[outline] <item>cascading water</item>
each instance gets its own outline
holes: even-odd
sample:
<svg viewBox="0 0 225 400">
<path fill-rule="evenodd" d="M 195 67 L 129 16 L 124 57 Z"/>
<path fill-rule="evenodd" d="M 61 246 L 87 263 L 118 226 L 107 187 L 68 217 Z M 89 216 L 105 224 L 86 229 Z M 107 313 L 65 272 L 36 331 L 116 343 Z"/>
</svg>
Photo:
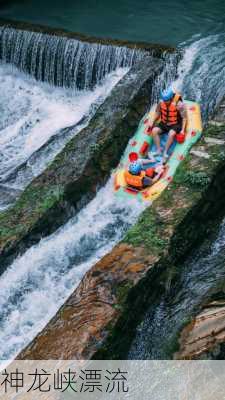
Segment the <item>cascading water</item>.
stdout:
<svg viewBox="0 0 225 400">
<path fill-rule="evenodd" d="M 126 203 L 122 200 L 118 201 L 114 196 L 112 179 L 110 179 L 105 187 L 99 191 L 95 199 L 90 202 L 78 215 L 55 233 L 29 249 L 22 257 L 18 257 L 0 279 L 0 359 L 10 359 L 40 331 L 55 313 L 71 292 L 75 288 L 86 271 L 118 242 L 129 226 L 135 222 L 143 207 L 135 201 Z"/>
<path fill-rule="evenodd" d="M 201 104 L 202 118 L 205 123 L 225 94 L 225 34 L 218 34 L 195 40 L 195 37 L 190 41 L 180 46 L 183 50 L 183 57 L 178 68 L 178 77 L 173 83 L 174 87 L 181 91 L 185 98 L 199 102 Z"/>
<path fill-rule="evenodd" d="M 0 107 L 1 111 L 0 130 L 0 183 L 3 183 L 10 187 L 22 189 L 28 184 L 33 177 L 38 175 L 60 150 L 66 142 L 88 123 L 98 107 L 108 95 L 113 87 L 124 75 L 128 69 L 119 69 L 109 75 L 97 86 L 93 90 L 73 91 L 60 88 L 55 88 L 45 84 L 41 84 L 7 65 L 0 65 L 0 80 L 1 90 Z"/>
<path fill-rule="evenodd" d="M 131 49 L 124 47 L 83 42 L 73 39 L 46 34 L 24 31 L 6 27 L 0 28 L 0 58 L 3 62 L 13 64 L 20 70 L 34 77 L 35 79 L 49 83 L 51 85 L 69 88 L 83 89 L 87 90 L 100 83 L 105 76 L 119 68 L 129 68 L 143 57 L 143 53 L 135 49 Z"/>
<path fill-rule="evenodd" d="M 159 100 L 159 88 L 163 88 L 170 84 L 176 90 L 182 93 L 183 97 L 200 103 L 203 122 L 206 122 L 215 109 L 218 104 L 225 95 L 225 34 L 218 34 L 202 38 L 198 38 L 194 37 L 188 41 L 180 44 L 178 48 L 182 56 L 178 63 L 178 56 L 166 54 L 165 57 L 166 66 L 162 74 L 157 77 L 157 84 L 154 89 L 154 99 Z"/>
<path fill-rule="evenodd" d="M 1 26 L 0 31 L 0 78 L 1 92 L 0 107 L 1 111 L 0 132 L 0 209 L 7 207 L 10 203 L 9 190 L 23 190 L 28 183 L 36 176 L 43 171 L 46 166 L 62 148 L 69 139 L 86 126 L 98 107 L 108 95 L 113 87 L 127 72 L 132 65 L 143 57 L 142 52 L 121 47 L 85 43 L 72 39 L 57 36 L 18 30 Z M 37 83 L 41 80 L 45 83 Z"/>
</svg>

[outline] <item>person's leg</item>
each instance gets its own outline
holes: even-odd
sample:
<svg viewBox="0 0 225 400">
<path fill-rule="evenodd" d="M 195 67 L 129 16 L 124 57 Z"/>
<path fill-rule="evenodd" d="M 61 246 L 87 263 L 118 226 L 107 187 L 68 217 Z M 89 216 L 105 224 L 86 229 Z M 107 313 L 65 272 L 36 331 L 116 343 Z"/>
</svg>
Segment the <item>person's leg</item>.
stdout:
<svg viewBox="0 0 225 400">
<path fill-rule="evenodd" d="M 145 188 L 151 186 L 153 182 L 151 178 L 149 177 L 144 177 L 142 183 L 143 181 L 143 188 Z"/>
<path fill-rule="evenodd" d="M 166 156 L 168 153 L 168 151 L 174 140 L 176 135 L 176 131 L 172 129 L 171 128 L 168 134 L 168 138 L 165 146 L 164 153 Z"/>
<path fill-rule="evenodd" d="M 153 138 L 153 140 L 156 146 L 157 152 L 160 154 L 162 151 L 160 144 L 160 134 L 162 133 L 162 129 L 158 127 L 154 127 L 151 133 Z"/>
</svg>

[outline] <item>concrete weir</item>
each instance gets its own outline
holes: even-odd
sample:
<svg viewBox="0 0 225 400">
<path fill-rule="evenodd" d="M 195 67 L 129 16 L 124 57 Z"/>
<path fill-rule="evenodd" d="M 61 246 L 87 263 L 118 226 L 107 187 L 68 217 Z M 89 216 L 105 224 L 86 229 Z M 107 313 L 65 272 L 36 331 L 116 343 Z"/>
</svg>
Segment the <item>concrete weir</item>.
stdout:
<svg viewBox="0 0 225 400">
<path fill-rule="evenodd" d="M 168 188 L 152 205 L 143 212 L 138 221 L 128 232 L 122 242 L 117 245 L 114 249 L 88 271 L 77 288 L 44 329 L 16 358 L 20 359 L 121 359 L 126 358 L 136 327 L 147 308 L 160 294 L 167 284 L 171 269 L 187 257 L 191 250 L 203 241 L 210 234 L 211 230 L 224 214 L 225 210 L 224 198 L 225 192 L 224 159 L 225 145 L 223 141 L 225 126 L 225 121 L 219 126 L 210 123 L 204 130 L 202 139 L 196 144 L 192 152 L 180 166 L 174 179 Z M 207 153 L 208 157 L 200 156 Z"/>
<path fill-rule="evenodd" d="M 18 21 L 14 21 L 0 18 L 0 26 L 12 28 L 21 30 L 30 31 L 63 37 L 70 39 L 75 39 L 80 41 L 89 43 L 93 44 L 98 43 L 104 45 L 109 45 L 122 47 L 126 47 L 132 49 L 137 49 L 149 52 L 156 57 L 163 57 L 163 53 L 173 53 L 177 50 L 173 47 L 156 43 L 140 42 L 135 42 L 123 40 L 114 39 L 110 38 L 100 38 L 86 35 L 76 32 L 72 32 L 64 29 L 52 28 L 47 26 L 35 24 L 31 24 L 26 22 Z"/>
</svg>

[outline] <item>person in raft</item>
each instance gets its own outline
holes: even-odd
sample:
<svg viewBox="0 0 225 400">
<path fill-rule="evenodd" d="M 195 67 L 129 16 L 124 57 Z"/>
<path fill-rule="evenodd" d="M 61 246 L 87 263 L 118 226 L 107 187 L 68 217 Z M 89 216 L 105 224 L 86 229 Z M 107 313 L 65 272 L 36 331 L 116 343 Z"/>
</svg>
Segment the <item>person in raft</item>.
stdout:
<svg viewBox="0 0 225 400">
<path fill-rule="evenodd" d="M 161 91 L 161 99 L 156 108 L 156 113 L 153 121 L 148 126 L 147 130 L 153 137 L 154 142 L 156 146 L 156 152 L 151 153 L 152 159 L 156 156 L 162 155 L 164 164 L 166 162 L 169 156 L 168 151 L 173 142 L 176 136 L 178 142 L 180 143 L 184 142 L 185 138 L 185 131 L 187 120 L 187 114 L 185 106 L 183 102 L 180 94 L 176 93 L 172 88 L 168 88 L 168 89 Z M 160 134 L 164 133 L 168 131 L 168 137 L 163 154 L 160 145 Z M 160 122 L 156 122 L 160 119 Z"/>
<path fill-rule="evenodd" d="M 150 186 L 154 184 L 157 180 L 159 180 L 163 173 L 165 168 L 162 164 L 156 165 L 158 166 L 148 168 L 144 171 L 144 166 L 145 164 L 149 164 L 149 159 L 138 159 L 138 157 L 135 153 L 131 153 L 129 157 L 131 162 L 129 166 L 128 170 L 125 171 L 125 180 L 127 184 L 128 185 L 140 190 Z"/>
</svg>

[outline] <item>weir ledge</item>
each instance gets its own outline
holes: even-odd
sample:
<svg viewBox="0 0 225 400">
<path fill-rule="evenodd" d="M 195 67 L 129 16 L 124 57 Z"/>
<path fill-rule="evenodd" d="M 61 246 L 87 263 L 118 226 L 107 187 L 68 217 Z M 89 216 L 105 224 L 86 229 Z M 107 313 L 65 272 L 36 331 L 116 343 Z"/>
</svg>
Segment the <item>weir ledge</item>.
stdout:
<svg viewBox="0 0 225 400">
<path fill-rule="evenodd" d="M 12 28 L 22 30 L 48 34 L 58 36 L 65 37 L 65 38 L 78 40 L 82 42 L 93 43 L 91 44 L 98 43 L 104 45 L 109 45 L 121 47 L 126 47 L 132 49 L 138 49 L 144 51 L 150 52 L 152 56 L 161 58 L 164 53 L 172 53 L 177 52 L 177 49 L 171 46 L 156 43 L 140 42 L 136 42 L 125 40 L 121 40 L 110 38 L 105 38 L 95 37 L 76 32 L 72 32 L 64 29 L 54 28 L 48 26 L 36 24 L 29 23 L 22 21 L 17 21 L 0 18 L 0 26 Z"/>
<path fill-rule="evenodd" d="M 225 119 L 217 125 L 216 118 L 204 128 L 203 136 L 180 166 L 173 180 L 169 186 L 157 200 L 143 212 L 138 221 L 128 232 L 122 241 L 108 254 L 88 271 L 77 288 L 47 325 L 27 347 L 18 355 L 16 359 L 126 359 L 137 326 L 149 305 L 154 304 L 154 300 L 160 296 L 171 277 L 171 270 L 189 255 L 191 250 L 207 238 L 225 213 L 225 176 L 224 172 L 225 164 Z M 167 356 L 173 358 L 173 352 Z"/>
</svg>

